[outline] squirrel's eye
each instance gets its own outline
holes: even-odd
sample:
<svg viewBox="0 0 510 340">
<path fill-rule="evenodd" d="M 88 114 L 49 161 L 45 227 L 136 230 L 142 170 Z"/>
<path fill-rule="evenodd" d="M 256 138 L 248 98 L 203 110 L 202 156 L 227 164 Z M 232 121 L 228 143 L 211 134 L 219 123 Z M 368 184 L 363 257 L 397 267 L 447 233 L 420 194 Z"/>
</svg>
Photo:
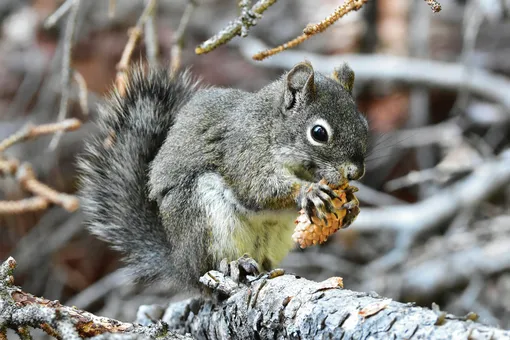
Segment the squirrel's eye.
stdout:
<svg viewBox="0 0 510 340">
<path fill-rule="evenodd" d="M 326 128 L 320 125 L 316 125 L 312 127 L 311 131 L 311 135 L 314 140 L 321 143 L 324 143 L 328 141 L 328 134 Z"/>
</svg>

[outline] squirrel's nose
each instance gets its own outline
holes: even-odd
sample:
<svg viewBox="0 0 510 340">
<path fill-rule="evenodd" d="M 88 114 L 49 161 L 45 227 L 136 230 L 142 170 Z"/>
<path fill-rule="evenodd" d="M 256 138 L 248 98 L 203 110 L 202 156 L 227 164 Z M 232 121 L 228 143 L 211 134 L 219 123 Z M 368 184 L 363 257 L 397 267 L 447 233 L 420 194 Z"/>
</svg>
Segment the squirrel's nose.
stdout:
<svg viewBox="0 0 510 340">
<path fill-rule="evenodd" d="M 346 178 L 350 181 L 351 180 L 355 180 L 359 179 L 363 176 L 365 172 L 365 168 L 363 164 L 359 165 L 354 164 L 349 162 L 345 162 L 340 168 L 340 171 L 343 175 Z"/>
</svg>

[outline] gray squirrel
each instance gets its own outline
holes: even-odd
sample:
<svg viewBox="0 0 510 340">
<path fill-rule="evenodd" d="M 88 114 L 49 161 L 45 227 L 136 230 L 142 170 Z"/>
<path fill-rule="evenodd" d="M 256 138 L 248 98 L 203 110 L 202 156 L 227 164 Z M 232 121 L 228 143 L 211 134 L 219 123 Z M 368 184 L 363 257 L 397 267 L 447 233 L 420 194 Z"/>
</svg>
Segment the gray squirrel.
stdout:
<svg viewBox="0 0 510 340">
<path fill-rule="evenodd" d="M 324 178 L 329 183 L 339 183 L 343 175 L 351 180 L 360 178 L 364 173 L 364 162 L 368 141 L 368 123 L 358 110 L 352 92 L 354 73 L 347 64 L 341 66 L 329 77 L 315 71 L 308 61 L 296 65 L 279 79 L 254 93 L 228 88 L 199 88 L 187 71 L 171 78 L 164 70 L 135 68 L 131 70 L 125 94 L 121 95 L 114 91 L 105 105 L 101 108 L 98 120 L 99 134 L 89 141 L 79 163 L 82 178 L 81 195 L 90 230 L 122 253 L 135 278 L 147 281 L 162 279 L 182 287 L 199 287 L 199 276 L 212 269 L 217 269 L 221 260 L 233 261 L 247 254 L 257 263 L 253 271 L 273 269 L 294 246 L 291 236 L 298 210 L 302 207 L 310 216 L 315 209 L 319 219 L 334 208 L 330 202 L 336 195 L 329 186 L 318 182 Z"/>
</svg>

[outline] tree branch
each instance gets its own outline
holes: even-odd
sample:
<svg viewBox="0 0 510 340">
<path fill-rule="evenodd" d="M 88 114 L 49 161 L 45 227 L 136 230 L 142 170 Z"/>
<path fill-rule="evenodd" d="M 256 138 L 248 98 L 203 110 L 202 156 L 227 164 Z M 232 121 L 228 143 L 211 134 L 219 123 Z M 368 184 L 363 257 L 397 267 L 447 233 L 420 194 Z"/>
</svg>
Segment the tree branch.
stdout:
<svg viewBox="0 0 510 340">
<path fill-rule="evenodd" d="M 206 302 L 197 309 L 198 300 L 194 299 L 171 305 L 167 310 L 163 319 L 173 327 L 191 333 L 195 338 L 222 339 L 331 339 L 372 338 L 425 338 L 429 339 L 452 338 L 453 334 L 461 338 L 479 339 L 487 337 L 495 339 L 510 336 L 510 332 L 490 327 L 468 320 L 477 317 L 472 314 L 467 317 L 457 317 L 441 312 L 392 301 L 372 293 L 361 293 L 341 288 L 341 278 L 331 278 L 322 282 L 314 282 L 290 275 L 284 275 L 266 281 L 262 280 L 255 281 L 251 286 L 240 289 L 219 305 L 215 305 L 211 302 Z M 236 287 L 229 279 L 218 272 L 212 271 L 205 275 L 214 276 L 214 281 L 218 287 Z"/>
<path fill-rule="evenodd" d="M 465 74 L 465 67 L 461 64 L 383 55 L 354 55 L 326 56 L 300 51 L 288 51 L 284 53 L 275 55 L 261 64 L 252 60 L 252 55 L 266 48 L 265 44 L 255 39 L 249 38 L 239 42 L 240 50 L 246 60 L 260 66 L 288 69 L 305 59 L 311 62 L 316 70 L 326 74 L 331 73 L 334 68 L 346 61 L 355 71 L 357 80 L 366 81 L 382 80 L 415 84 L 421 84 L 426 86 L 456 90 L 463 87 L 475 94 L 500 104 L 510 114 L 510 81 L 506 78 L 481 69 L 474 68 L 469 70 L 471 76 L 466 79 Z"/>
<path fill-rule="evenodd" d="M 58 302 L 36 297 L 13 285 L 14 281 L 12 274 L 17 263 L 10 257 L 0 267 L 0 333 L 9 328 L 23 332 L 26 339 L 30 336 L 28 327 L 39 328 L 54 337 L 73 339 L 101 335 L 108 340 L 111 332 L 121 339 L 133 339 L 141 337 L 167 339 L 190 339 L 189 335 L 180 335 L 169 332 L 189 333 L 197 339 L 237 339 L 256 338 L 263 339 L 286 338 L 353 338 L 374 336 L 388 338 L 407 338 L 411 337 L 433 339 L 457 337 L 475 339 L 488 338 L 497 339 L 510 337 L 510 332 L 473 322 L 477 317 L 472 312 L 465 317 L 455 317 L 437 309 L 432 310 L 392 301 L 372 293 L 361 293 L 343 289 L 342 278 L 334 277 L 321 282 L 315 282 L 291 275 L 282 275 L 270 279 L 262 278 L 251 282 L 248 286 L 236 284 L 231 278 L 216 271 L 210 271 L 201 278 L 202 282 L 226 298 L 222 301 L 198 299 L 191 299 L 170 305 L 160 322 L 146 317 L 151 306 L 141 306 L 145 313 L 141 313 L 136 323 L 127 323 L 99 316 L 71 307 L 64 306 Z"/>
<path fill-rule="evenodd" d="M 186 336 L 175 335 L 168 332 L 167 326 L 163 323 L 159 322 L 149 326 L 142 326 L 135 324 L 122 322 L 112 319 L 97 316 L 91 313 L 72 307 L 64 306 L 58 301 L 52 301 L 34 296 L 13 285 L 14 281 L 12 274 L 16 266 L 15 260 L 11 257 L 0 266 L 0 333 L 8 327 L 18 332 L 23 331 L 23 338 L 31 338 L 28 327 L 41 329 L 51 336 L 63 339 L 78 339 L 111 333 L 132 334 L 132 338 L 154 338 L 171 340 L 176 339 L 191 339 Z"/>
</svg>

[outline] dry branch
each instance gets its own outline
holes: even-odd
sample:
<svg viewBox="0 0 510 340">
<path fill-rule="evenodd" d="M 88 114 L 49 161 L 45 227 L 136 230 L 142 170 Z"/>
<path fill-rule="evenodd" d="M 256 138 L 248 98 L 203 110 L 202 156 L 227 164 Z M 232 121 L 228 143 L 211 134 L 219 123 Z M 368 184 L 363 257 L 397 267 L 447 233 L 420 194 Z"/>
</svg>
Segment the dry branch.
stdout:
<svg viewBox="0 0 510 340">
<path fill-rule="evenodd" d="M 379 209 L 364 208 L 352 226 L 358 230 L 380 230 L 385 229 L 410 232 L 424 231 L 452 217 L 460 209 L 475 208 L 486 198 L 510 184 L 510 152 L 506 152 L 498 159 L 486 162 L 478 167 L 471 175 L 457 183 L 418 203 L 401 206 L 386 207 Z"/>
<path fill-rule="evenodd" d="M 510 270 L 510 253 L 508 249 L 508 237 L 491 242 L 483 247 L 474 246 L 463 250 L 439 254 L 434 258 L 408 266 L 398 273 L 390 274 L 371 280 L 366 280 L 362 289 L 382 291 L 391 285 L 392 291 L 403 297 L 411 297 L 416 300 L 428 299 L 438 293 L 453 289 L 468 284 L 470 280 L 479 275 L 487 277 Z"/>
<path fill-rule="evenodd" d="M 156 14 L 157 10 L 157 2 L 154 8 L 148 17 L 144 25 L 144 39 L 148 62 L 151 67 L 157 67 L 159 64 L 159 45 L 157 30 Z"/>
<path fill-rule="evenodd" d="M 174 36 L 171 51 L 170 73 L 173 77 L 181 67 L 181 61 L 182 51 L 184 43 L 184 38 L 185 32 L 190 20 L 192 14 L 194 10 L 197 5 L 195 2 L 197 0 L 188 0 L 188 3 L 186 7 Z"/>
<path fill-rule="evenodd" d="M 0 215 L 11 214 L 15 215 L 16 214 L 22 214 L 27 212 L 31 212 L 44 210 L 48 207 L 49 203 L 47 199 L 43 197 L 32 197 L 24 199 L 12 201 L 0 201 Z"/>
<path fill-rule="evenodd" d="M 290 41 L 283 44 L 277 47 L 265 50 L 254 55 L 253 59 L 259 61 L 283 51 L 295 47 L 315 35 L 324 31 L 333 24 L 348 13 L 359 10 L 369 0 L 346 0 L 344 4 L 340 6 L 329 16 L 318 24 L 310 24 L 305 27 L 303 34 Z"/>
<path fill-rule="evenodd" d="M 44 184 L 38 181 L 31 167 L 28 163 L 20 164 L 19 160 L 13 159 L 6 160 L 2 158 L 4 151 L 13 145 L 39 136 L 66 131 L 72 131 L 77 129 L 81 126 L 81 122 L 76 119 L 69 119 L 56 123 L 45 124 L 36 126 L 29 124 L 19 131 L 0 142 L 0 174 L 6 176 L 15 175 L 18 181 L 24 189 L 36 195 L 35 197 L 12 201 L 0 201 L 0 214 L 18 214 L 30 211 L 37 211 L 46 209 L 50 202 L 63 206 L 67 211 L 74 211 L 79 207 L 79 202 L 77 198 L 73 196 L 58 192 Z"/>
<path fill-rule="evenodd" d="M 77 84 L 78 86 L 78 96 L 80 107 L 84 115 L 88 115 L 89 113 L 88 100 L 88 93 L 87 86 L 86 82 L 84 78 L 78 71 L 74 70 L 73 71 L 73 78 Z"/>
<path fill-rule="evenodd" d="M 470 78 L 465 77 L 466 68 L 461 64 L 383 55 L 357 55 L 325 56 L 297 51 L 288 51 L 283 55 L 276 55 L 261 64 L 252 60 L 251 56 L 258 51 L 267 48 L 264 44 L 254 39 L 250 39 L 240 44 L 241 52 L 247 60 L 260 66 L 287 69 L 300 62 L 305 58 L 312 63 L 317 71 L 327 74 L 331 73 L 334 68 L 346 61 L 352 67 L 356 74 L 356 78 L 358 82 L 375 80 L 399 82 L 410 84 L 421 84 L 427 86 L 455 90 L 464 87 L 472 93 L 502 105 L 506 111 L 510 114 L 510 81 L 506 78 L 485 70 L 477 68 L 469 69 Z"/>
<path fill-rule="evenodd" d="M 195 53 L 200 54 L 207 53 L 224 44 L 239 35 L 246 35 L 248 28 L 257 25 L 257 19 L 271 6 L 278 0 L 260 0 L 249 10 L 244 10 L 241 16 L 228 24 L 225 28 L 209 39 L 195 48 Z"/>
<path fill-rule="evenodd" d="M 57 121 L 60 122 L 66 118 L 68 111 L 70 93 L 71 77 L 72 70 L 71 69 L 72 49 L 76 33 L 77 20 L 80 7 L 81 0 L 72 0 L 71 6 L 67 20 L 63 38 L 63 51 L 61 73 L 61 94 L 59 110 Z M 51 150 L 55 150 L 62 136 L 62 132 L 57 130 L 51 141 L 49 147 Z M 67 1 L 64 5 L 71 1 Z"/>
<path fill-rule="evenodd" d="M 8 137 L 0 142 L 0 154 L 4 152 L 6 149 L 15 144 L 21 142 L 40 136 L 54 133 L 60 131 L 72 131 L 77 129 L 81 126 L 81 122 L 77 119 L 69 119 L 56 123 L 52 123 L 35 126 L 31 124 L 29 124 L 18 132 Z"/>
<path fill-rule="evenodd" d="M 126 79 L 127 75 L 127 71 L 132 54 L 142 34 L 144 25 L 151 16 L 157 4 L 157 0 L 149 0 L 147 4 L 137 22 L 135 26 L 130 29 L 128 35 L 129 33 L 128 41 L 124 49 L 120 60 L 117 66 L 117 73 L 115 82 L 117 89 L 121 95 L 125 93 Z"/>
<path fill-rule="evenodd" d="M 240 289 L 219 305 L 207 302 L 197 308 L 195 300 L 170 306 L 163 319 L 173 326 L 191 333 L 195 338 L 222 339 L 248 339 L 252 338 L 267 339 L 313 339 L 390 338 L 424 338 L 433 339 L 458 337 L 462 338 L 479 339 L 489 337 L 496 339 L 510 336 L 510 331 L 504 331 L 441 312 L 437 313 L 428 309 L 400 303 L 373 294 L 356 292 L 340 288 L 338 278 L 332 278 L 322 282 L 312 282 L 289 274 L 265 281 L 255 281 L 251 286 Z M 228 278 L 217 272 L 209 272 L 215 277 L 217 285 L 223 287 L 236 287 Z"/>
<path fill-rule="evenodd" d="M 441 11 L 441 7 L 440 3 L 439 3 L 435 0 L 425 0 L 431 8 L 433 12 L 437 13 L 437 12 Z"/>
<path fill-rule="evenodd" d="M 200 279 L 211 287 L 222 287 L 222 293 L 229 297 L 216 303 L 211 300 L 193 299 L 174 304 L 167 309 L 162 321 L 141 320 L 137 323 L 127 323 L 94 315 L 76 308 L 64 306 L 58 302 L 36 297 L 14 286 L 13 270 L 17 264 L 11 257 L 0 266 L 0 329 L 9 328 L 29 332 L 29 327 L 40 328 L 50 335 L 68 338 L 88 337 L 111 332 L 118 334 L 131 334 L 133 339 L 137 335 L 153 338 L 172 339 L 189 339 L 189 337 L 170 334 L 169 328 L 181 333 L 188 332 L 198 339 L 239 339 L 256 338 L 263 339 L 286 338 L 355 338 L 360 337 L 409 338 L 413 337 L 433 339 L 457 337 L 475 339 L 501 339 L 510 337 L 510 332 L 471 321 L 477 316 L 456 317 L 447 313 L 395 302 L 372 293 L 361 293 L 342 289 L 342 279 L 333 277 L 322 282 L 314 282 L 290 275 L 279 276 L 270 280 L 261 279 L 254 281 L 248 286 L 238 285 L 229 278 L 213 270 Z M 150 324 L 143 327 L 140 322 Z"/>
<path fill-rule="evenodd" d="M 71 212 L 75 211 L 79 206 L 79 201 L 76 197 L 62 193 L 58 192 L 37 180 L 31 166 L 27 164 L 23 164 L 18 170 L 17 176 L 19 181 L 24 188 L 28 191 L 53 203 L 59 205 L 63 207 L 67 210 Z"/>
<path fill-rule="evenodd" d="M 169 333 L 165 324 L 160 322 L 150 326 L 145 327 L 135 324 L 122 322 L 112 319 L 97 316 L 91 313 L 72 307 L 62 305 L 59 301 L 52 301 L 34 296 L 13 285 L 14 279 L 12 275 L 17 263 L 10 257 L 0 267 L 0 331 L 9 328 L 17 331 L 21 328 L 30 336 L 28 327 L 39 328 L 51 336 L 64 339 L 80 339 L 95 336 L 106 333 L 127 333 L 146 338 L 173 339 L 191 339 L 187 337 Z"/>
</svg>

